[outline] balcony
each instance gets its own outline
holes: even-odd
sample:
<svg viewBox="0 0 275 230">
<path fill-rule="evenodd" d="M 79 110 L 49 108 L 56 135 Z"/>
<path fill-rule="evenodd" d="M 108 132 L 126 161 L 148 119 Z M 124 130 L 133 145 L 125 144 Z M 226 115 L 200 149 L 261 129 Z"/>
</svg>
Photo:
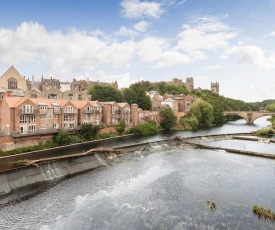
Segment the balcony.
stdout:
<svg viewBox="0 0 275 230">
<path fill-rule="evenodd" d="M 35 114 L 36 112 L 36 110 L 34 109 L 20 109 L 20 114 Z"/>
<path fill-rule="evenodd" d="M 66 109 L 62 112 L 65 114 L 77 114 L 77 109 L 72 109 L 70 110 Z"/>
<path fill-rule="evenodd" d="M 47 110 L 40 110 L 39 113 L 42 114 L 47 114 Z"/>
<path fill-rule="evenodd" d="M 53 112 L 55 114 L 60 114 L 60 111 L 62 110 L 58 109 L 54 109 Z"/>
<path fill-rule="evenodd" d="M 93 114 L 93 110 L 84 109 L 84 113 L 89 114 Z"/>
</svg>

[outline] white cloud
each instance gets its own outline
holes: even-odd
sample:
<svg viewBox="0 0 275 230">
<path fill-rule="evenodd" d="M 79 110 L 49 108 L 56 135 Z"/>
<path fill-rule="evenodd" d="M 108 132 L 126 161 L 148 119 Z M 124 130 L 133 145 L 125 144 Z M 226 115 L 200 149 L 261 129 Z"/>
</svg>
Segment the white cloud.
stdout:
<svg viewBox="0 0 275 230">
<path fill-rule="evenodd" d="M 137 50 L 138 54 L 142 61 L 147 62 L 152 62 L 153 66 L 151 67 L 157 68 L 170 66 L 176 64 L 187 64 L 191 62 L 192 61 L 189 56 L 186 55 L 182 53 L 178 52 L 170 46 L 166 39 L 162 38 L 153 37 L 149 37 L 144 39 L 137 44 Z"/>
<path fill-rule="evenodd" d="M 66 33 L 58 31 L 48 32 L 45 27 L 37 23 L 31 23 L 24 22 L 14 30 L 0 29 L 0 58 L 1 62 L 10 65 L 25 62 L 39 62 L 41 60 L 49 66 L 49 74 L 60 75 L 65 75 L 72 72 L 83 71 L 88 71 L 103 65 L 109 65 L 113 67 L 117 67 L 125 64 L 130 61 L 134 53 L 135 47 L 135 43 L 132 41 L 117 42 L 101 39 L 84 31 L 78 31 L 74 29 Z"/>
<path fill-rule="evenodd" d="M 260 69 L 271 69 L 275 68 L 275 52 L 267 52 L 263 50 L 260 47 L 256 46 L 234 46 L 229 48 L 228 48 L 225 53 L 228 56 L 234 54 L 238 54 L 241 56 L 238 60 L 237 64 L 242 65 L 252 65 Z"/>
<path fill-rule="evenodd" d="M 183 4 L 188 0 L 180 0 L 178 4 L 178 6 Z"/>
<path fill-rule="evenodd" d="M 123 9 L 122 13 L 124 17 L 129 18 L 133 18 L 135 19 L 140 18 L 145 16 L 148 17 L 155 18 L 159 18 L 164 12 L 161 8 L 161 4 L 157 2 L 151 1 L 153 2 L 142 1 L 144 2 L 137 0 L 123 0 L 121 3 L 121 5 Z"/>
<path fill-rule="evenodd" d="M 200 18 L 188 25 L 183 25 L 183 31 L 179 35 L 178 48 L 187 52 L 199 50 L 210 50 L 214 51 L 220 49 L 228 47 L 230 45 L 230 41 L 238 35 L 239 31 L 217 20 L 217 18 L 211 17 L 207 17 L 203 18 Z"/>
<path fill-rule="evenodd" d="M 141 21 L 141 22 L 134 24 L 134 27 L 137 31 L 144 32 L 148 29 L 149 23 L 148 23 L 145 21 Z"/>
<path fill-rule="evenodd" d="M 123 26 L 115 33 L 117 35 L 129 37 L 133 38 L 134 37 L 138 35 L 139 34 L 135 31 L 131 29 L 127 28 Z"/>
<path fill-rule="evenodd" d="M 264 34 L 264 38 L 271 36 L 271 37 L 275 37 L 275 31 L 269 33 L 265 35 Z"/>
</svg>

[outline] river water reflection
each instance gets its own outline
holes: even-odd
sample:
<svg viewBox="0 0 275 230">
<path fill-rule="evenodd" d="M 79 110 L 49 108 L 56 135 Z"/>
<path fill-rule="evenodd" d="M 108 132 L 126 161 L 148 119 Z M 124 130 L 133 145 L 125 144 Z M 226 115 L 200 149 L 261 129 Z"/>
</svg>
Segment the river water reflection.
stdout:
<svg viewBox="0 0 275 230">
<path fill-rule="evenodd" d="M 275 229 L 275 223 L 255 217 L 251 211 L 254 204 L 262 205 L 275 211 L 275 185 L 274 181 L 275 171 L 275 160 L 232 154 L 222 151 L 214 151 L 184 147 L 170 147 L 166 145 L 160 146 L 156 143 L 152 143 L 152 149 L 150 154 L 137 151 L 126 156 L 124 160 L 114 165 L 100 168 L 87 173 L 64 180 L 39 192 L 36 196 L 18 203 L 9 205 L 0 209 L 0 229 L 119 229 Z M 165 134 L 144 138 L 132 139 L 130 143 L 143 142 L 151 142 L 177 135 L 185 136 L 227 133 L 250 132 L 268 124 L 264 119 L 258 119 L 256 125 L 248 126 L 241 120 L 210 129 L 196 132 L 181 132 Z M 216 211 L 211 211 L 207 205 L 207 201 L 216 202 Z M 126 141 L 114 144 L 120 146 L 126 145 Z M 20 195 L 20 191 L 11 196 Z M 271 145 L 266 145 L 267 150 Z"/>
</svg>

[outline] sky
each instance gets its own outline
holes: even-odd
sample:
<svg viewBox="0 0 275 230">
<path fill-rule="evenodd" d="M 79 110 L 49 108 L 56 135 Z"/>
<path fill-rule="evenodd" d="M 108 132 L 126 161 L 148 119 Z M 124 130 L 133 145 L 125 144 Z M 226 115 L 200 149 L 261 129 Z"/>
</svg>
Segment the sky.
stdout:
<svg viewBox="0 0 275 230">
<path fill-rule="evenodd" d="M 52 77 L 65 81 L 70 81 L 74 78 L 108 82 L 118 81 L 119 88 L 127 87 L 131 84 L 141 80 L 156 81 L 170 81 L 174 78 L 181 78 L 184 82 L 187 77 L 194 77 L 195 88 L 210 89 L 211 82 L 220 82 L 220 95 L 249 102 L 261 101 L 267 99 L 275 99 L 275 0 L 151 0 L 57 0 L 12 0 L 6 1 L 0 0 L 0 76 L 13 64 L 21 75 L 31 79 L 33 75 L 35 80 Z"/>
</svg>

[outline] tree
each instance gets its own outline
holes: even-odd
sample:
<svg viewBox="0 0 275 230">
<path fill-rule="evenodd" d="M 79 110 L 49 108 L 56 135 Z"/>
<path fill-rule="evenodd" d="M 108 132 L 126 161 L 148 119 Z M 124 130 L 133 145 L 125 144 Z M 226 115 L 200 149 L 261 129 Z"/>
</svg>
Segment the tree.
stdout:
<svg viewBox="0 0 275 230">
<path fill-rule="evenodd" d="M 208 127 L 212 125 L 214 120 L 213 111 L 213 106 L 207 102 L 202 100 L 199 100 L 193 104 L 188 112 L 189 117 L 190 116 L 194 116 L 197 118 L 199 125 L 199 127 Z"/>
<path fill-rule="evenodd" d="M 145 122 L 139 125 L 134 127 L 129 130 L 129 133 L 138 134 L 148 135 L 151 134 L 155 134 L 159 132 L 159 129 L 155 121 L 147 121 L 149 122 Z"/>
<path fill-rule="evenodd" d="M 131 104 L 135 103 L 138 104 L 139 108 L 143 109 L 144 110 L 151 110 L 152 106 L 151 102 L 150 97 L 146 95 L 146 90 L 143 85 L 147 85 L 147 82 L 140 82 L 142 83 L 137 83 L 133 84 L 128 88 L 130 89 L 125 89 L 123 92 L 123 94 L 127 103 Z"/>
<path fill-rule="evenodd" d="M 275 112 L 275 103 L 271 104 L 270 103 L 267 107 L 266 105 L 266 110 L 271 112 Z"/>
<path fill-rule="evenodd" d="M 170 108 L 165 108 L 160 110 L 159 114 L 160 118 L 160 126 L 165 130 L 169 130 L 176 125 L 177 121 L 177 117 L 172 109 L 169 107 Z"/>
<path fill-rule="evenodd" d="M 92 100 L 96 100 L 104 102 L 110 101 L 123 102 L 123 97 L 122 93 L 113 87 L 112 86 L 108 86 L 96 85 L 90 88 L 88 92 L 91 96 Z"/>
<path fill-rule="evenodd" d="M 166 93 L 169 94 L 175 94 L 173 95 L 180 94 L 184 94 L 186 95 L 191 93 L 187 90 L 187 89 L 185 85 L 180 86 L 168 84 L 167 82 L 158 82 L 160 83 L 156 83 L 155 87 L 153 88 L 157 91 L 162 95 Z"/>
<path fill-rule="evenodd" d="M 121 119 L 119 123 L 116 127 L 116 129 L 119 134 L 124 134 L 126 126 L 125 120 L 123 118 L 122 121 Z"/>
<path fill-rule="evenodd" d="M 90 140 L 94 139 L 97 135 L 100 129 L 101 128 L 97 125 L 87 124 L 83 124 L 81 127 L 80 131 L 80 135 L 86 140 Z"/>
<path fill-rule="evenodd" d="M 194 116 L 185 116 L 180 119 L 180 124 L 183 126 L 184 130 L 194 130 L 198 129 L 199 123 L 198 119 Z"/>
<path fill-rule="evenodd" d="M 58 146 L 67 145 L 71 143 L 71 139 L 69 133 L 66 131 L 62 131 L 58 132 L 58 133 L 54 135 L 53 139 L 54 143 L 56 143 Z"/>
</svg>

